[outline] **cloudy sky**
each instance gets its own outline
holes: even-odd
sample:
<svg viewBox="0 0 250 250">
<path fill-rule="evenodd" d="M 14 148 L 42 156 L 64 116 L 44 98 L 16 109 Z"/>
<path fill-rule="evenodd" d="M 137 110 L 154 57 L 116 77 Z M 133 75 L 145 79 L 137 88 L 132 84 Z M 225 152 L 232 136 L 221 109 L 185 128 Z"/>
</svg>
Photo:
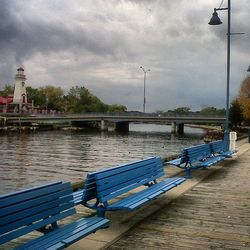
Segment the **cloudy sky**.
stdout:
<svg viewBox="0 0 250 250">
<path fill-rule="evenodd" d="M 1 0 L 0 15 L 0 89 L 6 84 L 13 83 L 17 67 L 24 67 L 27 78 L 27 85 L 34 87 L 49 85 L 60 86 L 66 91 L 71 87 L 77 85 L 83 85 L 108 104 L 119 103 L 127 106 L 129 110 L 142 110 L 143 98 L 143 74 L 140 65 L 151 71 L 147 73 L 146 90 L 146 111 L 165 110 L 183 106 L 187 106 L 194 110 L 200 109 L 208 106 L 225 107 L 226 83 L 226 50 L 227 12 L 222 10 L 218 13 L 224 25 L 216 26 L 211 26 L 207 24 L 215 7 L 219 7 L 221 0 L 73 0 Z M 246 71 L 250 62 L 250 1 L 246 0 L 232 1 L 232 32 L 243 32 L 247 34 L 232 37 L 231 48 L 231 73 L 230 94 L 231 98 L 236 97 L 241 82 L 247 75 Z M 227 7 L 227 1 L 224 0 L 223 7 Z"/>
</svg>

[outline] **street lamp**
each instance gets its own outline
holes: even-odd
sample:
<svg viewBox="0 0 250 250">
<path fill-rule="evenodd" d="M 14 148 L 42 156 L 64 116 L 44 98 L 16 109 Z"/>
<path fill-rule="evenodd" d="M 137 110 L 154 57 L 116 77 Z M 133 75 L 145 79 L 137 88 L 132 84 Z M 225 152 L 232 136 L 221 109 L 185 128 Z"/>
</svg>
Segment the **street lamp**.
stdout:
<svg viewBox="0 0 250 250">
<path fill-rule="evenodd" d="M 148 71 L 149 73 L 150 69 L 145 70 L 142 66 L 140 67 L 144 73 L 144 94 L 143 109 L 144 114 L 145 113 L 146 99 L 146 75 Z"/>
<path fill-rule="evenodd" d="M 224 137 L 225 149 L 229 150 L 229 96 L 230 76 L 230 45 L 231 25 L 231 0 L 228 0 L 228 7 L 226 8 L 214 8 L 214 12 L 212 17 L 209 23 L 207 24 L 212 25 L 218 25 L 222 24 L 222 23 L 217 13 L 218 10 L 227 10 L 228 12 L 228 17 L 227 45 L 227 80 L 226 103 L 226 117 L 225 128 Z"/>
</svg>

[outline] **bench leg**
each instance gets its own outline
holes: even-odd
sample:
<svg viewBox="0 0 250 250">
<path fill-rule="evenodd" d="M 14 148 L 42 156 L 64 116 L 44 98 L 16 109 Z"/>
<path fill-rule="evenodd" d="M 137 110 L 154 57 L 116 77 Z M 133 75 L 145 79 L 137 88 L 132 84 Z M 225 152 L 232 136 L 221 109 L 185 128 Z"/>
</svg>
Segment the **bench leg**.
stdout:
<svg viewBox="0 0 250 250">
<path fill-rule="evenodd" d="M 105 211 L 106 211 L 104 207 L 100 206 L 102 207 L 98 207 L 97 209 L 97 213 L 98 217 L 104 217 L 105 215 Z"/>
<path fill-rule="evenodd" d="M 185 169 L 186 175 L 186 179 L 192 179 L 191 170 L 191 168 L 187 168 Z"/>
</svg>

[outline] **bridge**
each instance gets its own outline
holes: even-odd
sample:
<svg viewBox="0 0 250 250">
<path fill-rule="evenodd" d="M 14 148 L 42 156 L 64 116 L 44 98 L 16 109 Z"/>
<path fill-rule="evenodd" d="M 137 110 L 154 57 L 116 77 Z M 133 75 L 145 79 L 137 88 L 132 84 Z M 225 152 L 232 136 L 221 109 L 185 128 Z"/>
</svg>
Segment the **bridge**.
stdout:
<svg viewBox="0 0 250 250">
<path fill-rule="evenodd" d="M 74 114 L 50 115 L 40 115 L 20 114 L 1 116 L 7 126 L 14 125 L 37 124 L 37 125 L 50 124 L 60 124 L 67 123 L 73 126 L 83 126 L 89 122 L 95 123 L 96 127 L 98 127 L 102 130 L 106 130 L 112 123 L 117 131 L 129 131 L 129 123 L 133 122 L 142 123 L 149 123 L 168 124 L 172 124 L 172 132 L 175 133 L 175 132 L 182 133 L 184 132 L 184 124 L 216 124 L 223 125 L 225 121 L 225 117 L 217 116 L 205 116 L 198 114 L 192 114 L 184 115 L 176 114 L 156 115 L 158 114 L 143 113 L 136 114 L 129 112 L 124 113 L 96 113 Z"/>
</svg>

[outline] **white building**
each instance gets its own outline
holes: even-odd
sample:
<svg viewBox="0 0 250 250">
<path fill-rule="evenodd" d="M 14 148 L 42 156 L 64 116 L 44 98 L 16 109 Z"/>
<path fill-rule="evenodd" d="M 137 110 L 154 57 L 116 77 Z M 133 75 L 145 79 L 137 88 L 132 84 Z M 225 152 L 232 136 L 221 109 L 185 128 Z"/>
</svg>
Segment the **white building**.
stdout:
<svg viewBox="0 0 250 250">
<path fill-rule="evenodd" d="M 21 106 L 23 104 L 27 104 L 27 98 L 26 87 L 25 83 L 26 77 L 24 74 L 24 69 L 21 67 L 17 69 L 17 73 L 15 77 L 15 84 L 13 100 L 13 104 L 19 104 Z"/>
</svg>

